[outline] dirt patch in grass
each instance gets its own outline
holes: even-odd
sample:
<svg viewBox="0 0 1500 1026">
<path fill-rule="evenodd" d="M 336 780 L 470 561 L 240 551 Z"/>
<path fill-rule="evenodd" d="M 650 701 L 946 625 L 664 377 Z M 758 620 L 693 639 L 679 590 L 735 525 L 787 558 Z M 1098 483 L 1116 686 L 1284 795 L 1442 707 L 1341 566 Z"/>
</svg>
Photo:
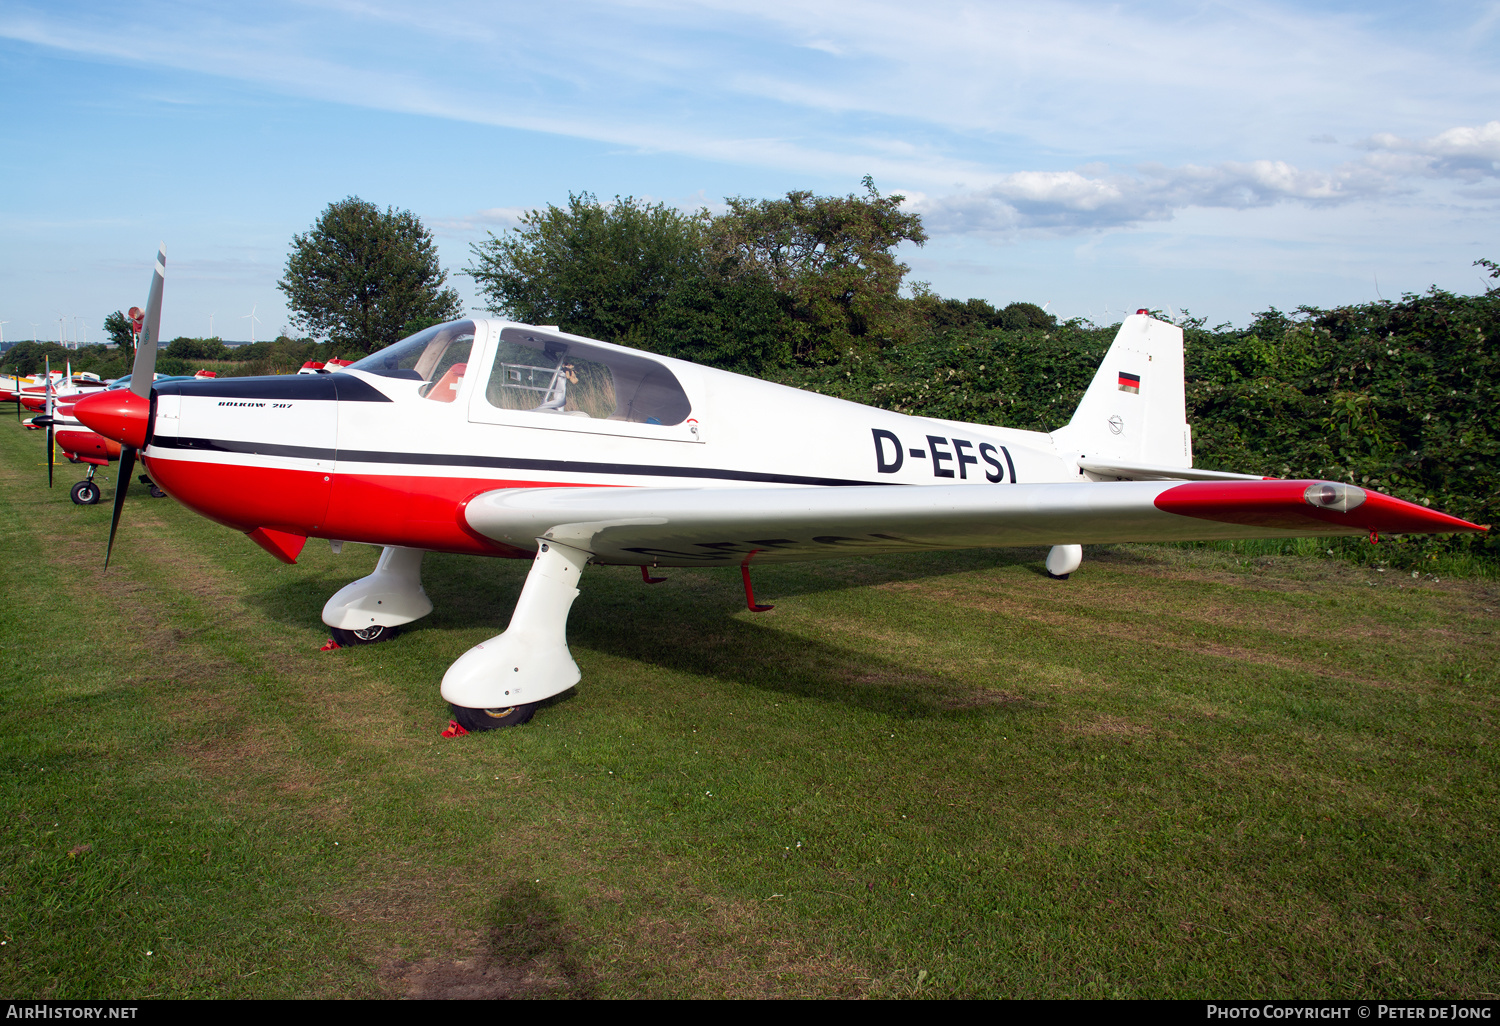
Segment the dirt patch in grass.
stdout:
<svg viewBox="0 0 1500 1026">
<path fill-rule="evenodd" d="M 934 677 L 921 674 L 886 672 L 874 672 L 852 676 L 854 682 L 864 684 L 888 684 L 894 686 L 933 686 L 942 687 L 946 686 L 946 682 Z"/>
<path fill-rule="evenodd" d="M 1024 696 L 991 688 L 973 688 L 955 692 L 938 700 L 936 704 L 939 708 L 955 711 L 1009 706 L 1016 707 L 1031 707 L 1038 704 Z"/>
<path fill-rule="evenodd" d="M 845 677 L 850 683 L 867 687 L 885 687 L 918 697 L 934 709 L 950 711 L 973 710 L 1004 706 L 1031 706 L 1037 704 L 1025 696 L 996 688 L 971 685 L 927 674 L 891 671 L 850 674 Z"/>
<path fill-rule="evenodd" d="M 1096 718 L 1075 723 L 1066 728 L 1069 732 L 1090 736 L 1121 737 L 1133 739 L 1149 736 L 1157 733 L 1150 728 L 1120 716 L 1100 713 Z"/>
<path fill-rule="evenodd" d="M 1271 592 L 1375 587 L 1394 591 L 1409 588 L 1453 596 L 1492 607 L 1500 605 L 1500 583 L 1482 578 L 1461 578 L 1423 573 L 1414 580 L 1408 571 L 1359 565 L 1337 558 L 1311 560 L 1297 555 L 1247 555 L 1209 549 L 1143 544 L 1091 547 L 1086 551 L 1085 561 L 1106 564 L 1122 572 L 1159 578 L 1165 575 L 1179 579 L 1232 585 Z"/>
<path fill-rule="evenodd" d="M 379 966 L 382 979 L 400 995 L 415 1000 L 485 1000 L 588 996 L 570 991 L 566 979 L 528 968 L 517 968 L 500 964 L 485 955 L 466 959 L 448 960 L 433 958 L 414 963 L 394 959 Z"/>
<path fill-rule="evenodd" d="M 700 914 L 686 922 L 652 916 L 642 917 L 636 925 L 637 946 L 656 965 L 657 971 L 677 977 L 682 994 L 735 998 L 818 996 L 861 997 L 871 973 L 836 951 L 815 949 L 798 938 L 788 936 L 778 894 L 775 900 L 760 903 L 705 899 Z"/>
<path fill-rule="evenodd" d="M 491 906 L 488 928 L 483 935 L 471 931 L 457 936 L 453 947 L 470 953 L 463 955 L 432 956 L 414 962 L 392 956 L 380 964 L 381 978 L 392 990 L 410 999 L 446 999 L 461 1000 L 556 997 L 561 998 L 590 998 L 597 988 L 594 974 L 578 955 L 576 933 L 565 922 L 552 899 L 534 884 L 519 881 L 506 890 Z"/>
<path fill-rule="evenodd" d="M 389 883 L 342 906 L 337 913 L 368 928 L 392 923 L 416 930 L 426 941 L 447 950 L 417 958 L 397 951 L 375 959 L 382 985 L 393 995 L 414 999 L 578 998 L 655 996 L 740 998 L 825 995 L 859 996 L 870 974 L 833 951 L 821 951 L 787 935 L 782 906 L 764 907 L 752 902 L 716 899 L 697 894 L 691 882 L 678 880 L 627 892 L 605 885 L 570 909 L 537 881 L 514 881 L 489 903 L 481 931 L 455 929 L 449 920 L 474 921 L 461 910 L 450 918 L 455 889 L 467 886 L 457 877 L 446 884 L 421 878 Z M 666 904 L 648 896 L 664 890 L 688 895 L 687 911 L 680 900 Z M 631 912 L 643 894 L 658 909 Z"/>
<path fill-rule="evenodd" d="M 1368 672 L 1330 662 L 1311 663 L 1307 658 L 1215 642 L 1198 637 L 1184 637 L 1183 625 L 1195 623 L 1230 625 L 1243 622 L 1243 608 L 1237 612 L 1231 607 L 1207 606 L 1192 610 L 1179 603 L 1141 610 L 1142 616 L 1127 622 L 1105 620 L 1027 601 L 1025 591 L 1006 597 L 967 589 L 917 582 L 879 586 L 913 592 L 925 598 L 1042 625 L 1085 643 L 1095 639 L 1158 648 L 1199 656 L 1207 656 L 1297 673 L 1316 672 L 1322 676 L 1378 687 L 1395 687 L 1390 681 L 1373 679 Z M 1320 627 L 1316 636 L 1329 644 L 1378 641 L 1397 644 L 1409 633 L 1357 622 L 1339 631 Z M 1256 628 L 1278 630 L 1299 640 L 1313 637 L 1307 614 L 1296 609 L 1258 618 Z M 1426 629 L 1418 627 L 1411 632 L 1414 642 Z"/>
</svg>

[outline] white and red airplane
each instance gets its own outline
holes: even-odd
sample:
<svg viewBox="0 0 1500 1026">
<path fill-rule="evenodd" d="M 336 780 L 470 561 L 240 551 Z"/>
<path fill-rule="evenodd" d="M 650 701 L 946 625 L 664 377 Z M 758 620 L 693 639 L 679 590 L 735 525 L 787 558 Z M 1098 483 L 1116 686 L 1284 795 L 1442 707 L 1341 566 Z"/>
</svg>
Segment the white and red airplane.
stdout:
<svg viewBox="0 0 1500 1026">
<path fill-rule="evenodd" d="M 467 731 L 526 722 L 540 701 L 576 685 L 581 675 L 567 648 L 564 627 L 581 575 L 589 563 L 662 567 L 740 566 L 753 610 L 752 564 L 920 550 L 1048 545 L 1047 571 L 1064 578 L 1079 565 L 1085 543 L 1479 531 L 1484 527 L 1348 483 L 1275 479 L 1192 469 L 1191 432 L 1185 418 L 1182 331 L 1143 312 L 1127 317 L 1070 423 L 1051 434 L 901 415 L 538 326 L 476 318 L 434 326 L 334 373 L 160 383 L 151 388 L 165 258 L 159 255 L 131 389 L 87 395 L 73 407 L 78 420 L 124 445 L 110 546 L 137 451 L 160 487 L 198 513 L 240 530 L 281 561 L 293 563 L 309 536 L 383 546 L 375 572 L 334 594 L 321 614 L 342 645 L 381 640 L 432 610 L 419 572 L 425 551 L 531 559 L 533 564 L 507 630 L 464 653 L 446 672 L 440 690 Z"/>
</svg>

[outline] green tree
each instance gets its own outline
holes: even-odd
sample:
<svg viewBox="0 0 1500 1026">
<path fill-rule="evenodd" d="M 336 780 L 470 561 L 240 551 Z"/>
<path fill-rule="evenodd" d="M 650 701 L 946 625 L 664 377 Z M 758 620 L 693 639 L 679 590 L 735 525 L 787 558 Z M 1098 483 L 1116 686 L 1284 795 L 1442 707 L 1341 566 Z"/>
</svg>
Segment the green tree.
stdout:
<svg viewBox="0 0 1500 1026">
<path fill-rule="evenodd" d="M 836 360 L 847 348 L 873 341 L 879 346 L 902 338 L 904 322 L 900 315 L 898 293 L 908 266 L 897 261 L 894 251 L 901 242 L 925 243 L 927 237 L 919 215 L 900 210 L 904 195 L 881 196 L 870 176 L 864 177 L 865 196 L 818 197 L 807 191 L 792 191 L 782 200 L 727 199 L 730 210 L 709 225 L 709 249 L 716 271 L 732 280 L 761 279 L 769 282 L 784 302 L 791 349 L 800 361 Z"/>
<path fill-rule="evenodd" d="M 0 361 L 0 369 L 6 374 L 32 375 L 42 371 L 49 357 L 54 370 L 62 370 L 74 356 L 74 352 L 55 342 L 42 342 L 28 341 L 18 343 L 9 348 Z"/>
<path fill-rule="evenodd" d="M 474 261 L 465 271 L 474 277 L 492 312 L 527 323 L 554 324 L 570 332 L 716 366 L 748 371 L 784 361 L 779 302 L 766 281 L 731 281 L 710 272 L 705 243 L 708 213 L 686 214 L 662 204 L 621 197 L 606 205 L 587 193 L 570 196 L 566 209 L 553 205 L 526 213 L 516 229 L 473 246 Z"/>
<path fill-rule="evenodd" d="M 134 337 L 130 322 L 123 312 L 117 310 L 106 317 L 103 327 L 105 332 L 113 344 L 124 350 L 130 351 L 134 345 Z"/>
<path fill-rule="evenodd" d="M 215 360 L 220 361 L 228 359 L 231 354 L 219 338 L 201 339 L 203 338 L 177 337 L 165 348 L 164 355 L 185 360 Z"/>
<path fill-rule="evenodd" d="M 1473 266 L 1477 266 L 1485 268 L 1489 273 L 1489 277 L 1495 279 L 1500 279 L 1500 264 L 1488 259 L 1478 259 L 1473 262 Z M 1492 293 L 1497 290 L 1500 286 L 1486 285 L 1486 291 Z"/>
<path fill-rule="evenodd" d="M 837 360 L 850 344 L 879 346 L 908 332 L 911 319 L 901 308 L 898 292 L 907 267 L 894 259 L 894 248 L 904 241 L 925 242 L 919 216 L 900 211 L 901 195 L 882 197 L 867 176 L 865 196 L 817 197 L 805 190 L 774 201 L 727 200 L 730 210 L 722 216 L 694 215 L 627 197 L 605 206 L 590 194 L 570 195 L 568 206 L 529 211 L 518 228 L 472 247 L 475 260 L 468 268 L 495 312 L 529 323 L 555 323 L 568 331 L 739 370 L 756 370 L 792 361 Z"/>
<path fill-rule="evenodd" d="M 1056 318 L 1035 304 L 1027 302 L 1011 302 L 992 321 L 992 325 L 1014 331 L 1028 328 L 1049 329 L 1057 326 Z"/>
<path fill-rule="evenodd" d="M 443 287 L 448 274 L 440 268 L 433 238 L 414 214 L 389 208 L 383 213 L 371 203 L 352 197 L 329 205 L 307 234 L 295 236 L 283 279 L 277 284 L 287 297 L 295 325 L 352 351 L 370 352 L 398 341 L 406 324 L 420 320 L 439 321 L 459 317 L 462 308 L 456 290 Z"/>
<path fill-rule="evenodd" d="M 702 246 L 705 215 L 686 215 L 663 204 L 650 204 L 627 197 L 605 206 L 589 193 L 570 195 L 566 209 L 553 205 L 523 215 L 520 226 L 471 247 L 475 260 L 466 270 L 475 280 L 493 312 L 527 323 L 553 323 L 570 332 L 627 345 L 642 345 L 653 340 L 657 320 L 685 281 L 703 275 Z"/>
</svg>

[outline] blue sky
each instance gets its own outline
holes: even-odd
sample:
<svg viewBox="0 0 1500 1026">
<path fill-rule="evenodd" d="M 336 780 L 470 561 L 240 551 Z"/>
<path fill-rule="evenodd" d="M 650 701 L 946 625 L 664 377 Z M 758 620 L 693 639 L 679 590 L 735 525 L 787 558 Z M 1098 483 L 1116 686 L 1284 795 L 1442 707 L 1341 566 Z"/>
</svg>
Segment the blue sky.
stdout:
<svg viewBox="0 0 1500 1026">
<path fill-rule="evenodd" d="M 542 4 L 336 0 L 105 5 L 0 1 L 0 109 L 7 153 L 0 171 L 0 314 L 6 338 L 67 336 L 99 341 L 106 313 L 144 301 L 156 242 L 169 249 L 163 333 L 231 337 L 268 337 L 291 321 L 277 286 L 293 234 L 307 230 L 326 204 L 350 195 L 415 212 L 436 233 L 444 265 L 470 306 L 480 302 L 463 270 L 471 243 L 514 224 L 517 213 L 584 191 L 713 208 L 726 196 L 773 197 L 792 189 L 849 194 L 865 173 L 923 214 L 932 241 L 902 256 L 942 296 L 1050 302 L 1053 312 L 1105 322 L 1136 306 L 1166 307 L 1242 324 L 1265 306 L 1334 305 L 1440 286 L 1470 293 L 1482 287 L 1474 259 L 1500 255 L 1500 2 L 1478 3 L 948 3 L 633 0 Z"/>
</svg>

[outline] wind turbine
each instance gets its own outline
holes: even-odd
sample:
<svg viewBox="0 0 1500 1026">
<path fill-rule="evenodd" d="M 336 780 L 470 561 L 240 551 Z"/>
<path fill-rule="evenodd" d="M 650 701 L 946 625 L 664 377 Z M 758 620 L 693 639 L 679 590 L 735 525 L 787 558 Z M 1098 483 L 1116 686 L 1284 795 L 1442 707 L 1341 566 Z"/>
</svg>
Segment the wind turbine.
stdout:
<svg viewBox="0 0 1500 1026">
<path fill-rule="evenodd" d="M 215 313 L 211 312 L 210 317 L 210 327 L 209 338 L 215 337 L 213 333 L 213 324 L 214 314 Z"/>
<path fill-rule="evenodd" d="M 259 320 L 255 315 L 255 310 L 259 304 L 253 304 L 251 313 L 246 315 L 242 315 L 242 319 L 248 318 L 250 321 L 250 344 L 253 345 L 255 341 L 254 334 L 254 325 Z"/>
</svg>

